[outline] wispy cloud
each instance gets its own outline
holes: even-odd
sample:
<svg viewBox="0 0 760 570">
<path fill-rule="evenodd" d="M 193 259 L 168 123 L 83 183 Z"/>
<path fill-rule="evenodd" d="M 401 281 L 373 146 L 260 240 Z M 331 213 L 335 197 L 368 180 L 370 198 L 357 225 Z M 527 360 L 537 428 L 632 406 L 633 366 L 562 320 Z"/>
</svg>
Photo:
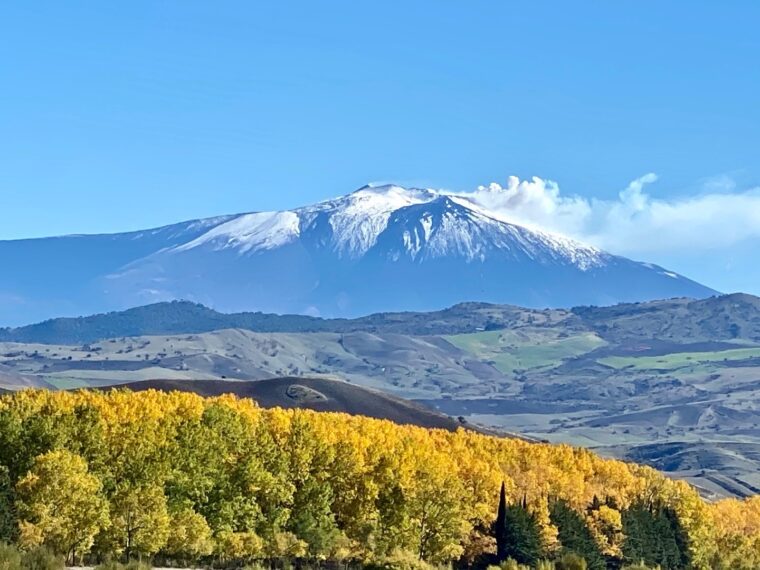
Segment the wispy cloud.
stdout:
<svg viewBox="0 0 760 570">
<path fill-rule="evenodd" d="M 633 181 L 620 192 L 616 200 L 603 200 L 563 195 L 556 183 L 536 177 L 526 181 L 511 176 L 505 185 L 493 183 L 463 195 L 517 223 L 561 233 L 579 239 L 615 253 L 630 255 L 657 253 L 676 253 L 682 251 L 721 249 L 760 237 L 760 187 L 737 192 L 732 179 L 724 177 L 713 179 L 705 183 L 702 193 L 690 197 L 668 198 L 656 198 L 647 188 L 658 180 L 654 173 L 648 173 Z"/>
</svg>

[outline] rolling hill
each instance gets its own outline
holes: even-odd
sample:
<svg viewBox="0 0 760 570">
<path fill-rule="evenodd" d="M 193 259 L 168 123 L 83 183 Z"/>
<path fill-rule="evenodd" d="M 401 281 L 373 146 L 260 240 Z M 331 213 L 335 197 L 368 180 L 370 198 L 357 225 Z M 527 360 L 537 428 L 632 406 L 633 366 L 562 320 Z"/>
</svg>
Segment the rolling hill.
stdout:
<svg viewBox="0 0 760 570">
<path fill-rule="evenodd" d="M 119 387 L 137 391 L 155 389 L 163 391 L 181 391 L 192 392 L 205 397 L 229 394 L 252 399 L 264 408 L 304 408 L 325 412 L 338 412 L 388 420 L 400 424 L 442 429 L 453 431 L 466 424 L 422 405 L 381 392 L 353 385 L 342 381 L 316 378 L 291 377 L 287 378 L 274 378 L 257 381 L 240 382 L 217 380 L 202 380 L 191 382 L 172 380 L 150 380 L 125 384 Z"/>
<path fill-rule="evenodd" d="M 150 335 L 195 334 L 224 329 L 241 329 L 265 333 L 361 332 L 415 335 L 453 335 L 478 331 L 538 327 L 554 327 L 569 331 L 591 331 L 612 342 L 645 341 L 710 342 L 716 339 L 744 339 L 760 341 L 760 298 L 745 294 L 732 294 L 701 299 L 677 298 L 640 303 L 625 303 L 607 307 L 581 306 L 571 309 L 531 309 L 517 306 L 482 303 L 461 303 L 445 309 L 426 312 L 386 312 L 350 319 L 339 318 L 331 319 L 292 314 L 283 315 L 257 312 L 222 313 L 190 301 L 162 302 L 121 311 L 74 318 L 57 318 L 25 326 L 0 328 L 0 342 L 55 344 L 91 343 L 111 338 Z"/>
</svg>

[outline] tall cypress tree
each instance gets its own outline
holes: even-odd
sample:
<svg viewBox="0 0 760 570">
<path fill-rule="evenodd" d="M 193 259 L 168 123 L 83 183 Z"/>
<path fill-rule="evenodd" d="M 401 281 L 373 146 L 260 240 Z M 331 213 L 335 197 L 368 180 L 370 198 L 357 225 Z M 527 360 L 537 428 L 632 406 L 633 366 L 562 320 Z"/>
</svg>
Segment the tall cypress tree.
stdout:
<svg viewBox="0 0 760 570">
<path fill-rule="evenodd" d="M 506 542 L 505 535 L 507 506 L 506 497 L 505 483 L 502 482 L 496 521 L 494 527 L 494 534 L 497 545 L 497 559 L 501 561 L 507 558 L 506 551 Z"/>
<path fill-rule="evenodd" d="M 527 510 L 527 502 L 524 497 L 522 504 L 507 505 L 504 483 L 502 484 L 497 519 L 494 526 L 494 533 L 497 543 L 497 561 L 501 562 L 509 558 L 514 559 L 517 563 L 532 565 L 536 563 L 542 554 L 541 537 L 538 523 L 534 515 Z"/>
</svg>

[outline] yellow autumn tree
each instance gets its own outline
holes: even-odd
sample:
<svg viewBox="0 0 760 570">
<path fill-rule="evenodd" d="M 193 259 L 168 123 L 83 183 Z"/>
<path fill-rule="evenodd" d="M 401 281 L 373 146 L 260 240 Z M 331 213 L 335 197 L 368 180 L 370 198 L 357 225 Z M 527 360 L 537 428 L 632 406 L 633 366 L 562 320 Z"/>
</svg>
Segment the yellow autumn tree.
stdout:
<svg viewBox="0 0 760 570">
<path fill-rule="evenodd" d="M 122 555 L 129 559 L 134 555 L 152 555 L 165 546 L 169 535 L 170 520 L 163 488 L 156 485 L 139 486 L 135 487 L 125 485 L 115 491 L 110 502 L 110 527 L 104 532 L 103 542 L 110 546 L 110 552 Z"/>
<path fill-rule="evenodd" d="M 714 570 L 748 570 L 760 568 L 760 497 L 756 496 L 743 501 L 728 499 L 720 501 L 713 505 L 712 512 L 714 519 L 716 548 L 714 556 L 711 562 Z"/>
<path fill-rule="evenodd" d="M 183 561 L 190 560 L 196 560 L 211 553 L 214 548 L 214 544 L 210 527 L 203 516 L 189 508 L 182 508 L 172 514 L 165 550 L 169 555 Z"/>
<path fill-rule="evenodd" d="M 66 450 L 59 450 L 46 453 L 35 458 L 32 468 L 17 484 L 20 542 L 26 546 L 44 545 L 65 556 L 73 563 L 77 555 L 89 550 L 96 535 L 109 524 L 107 502 L 101 497 L 101 484 L 97 477 L 90 473 L 84 459 Z"/>
</svg>

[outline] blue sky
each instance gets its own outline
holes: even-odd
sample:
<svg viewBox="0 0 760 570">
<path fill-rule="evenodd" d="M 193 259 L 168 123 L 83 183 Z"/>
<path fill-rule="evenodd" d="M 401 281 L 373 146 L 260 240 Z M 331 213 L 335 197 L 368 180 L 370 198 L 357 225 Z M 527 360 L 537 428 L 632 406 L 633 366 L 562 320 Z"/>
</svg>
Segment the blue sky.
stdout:
<svg viewBox="0 0 760 570">
<path fill-rule="evenodd" d="M 153 0 L 123 3 L 83 2 L 15 2 L 0 8 L 0 240 L 65 233 L 120 231 L 224 213 L 293 207 L 345 193 L 371 181 L 392 181 L 464 191 L 495 181 L 505 185 L 508 175 L 556 181 L 563 201 L 579 195 L 592 211 L 582 224 L 547 224 L 627 255 L 664 264 L 722 290 L 760 291 L 760 272 L 754 258 L 760 242 L 760 112 L 760 5 L 755 2 L 513 2 L 211 2 Z M 617 218 L 607 216 L 630 183 L 652 172 L 658 177 L 644 185 L 650 204 L 661 204 L 655 216 L 647 206 L 629 213 L 625 223 L 641 223 L 637 232 L 617 233 Z M 668 234 L 666 216 L 698 237 Z M 662 238 L 639 248 L 641 237 L 661 232 Z"/>
</svg>

